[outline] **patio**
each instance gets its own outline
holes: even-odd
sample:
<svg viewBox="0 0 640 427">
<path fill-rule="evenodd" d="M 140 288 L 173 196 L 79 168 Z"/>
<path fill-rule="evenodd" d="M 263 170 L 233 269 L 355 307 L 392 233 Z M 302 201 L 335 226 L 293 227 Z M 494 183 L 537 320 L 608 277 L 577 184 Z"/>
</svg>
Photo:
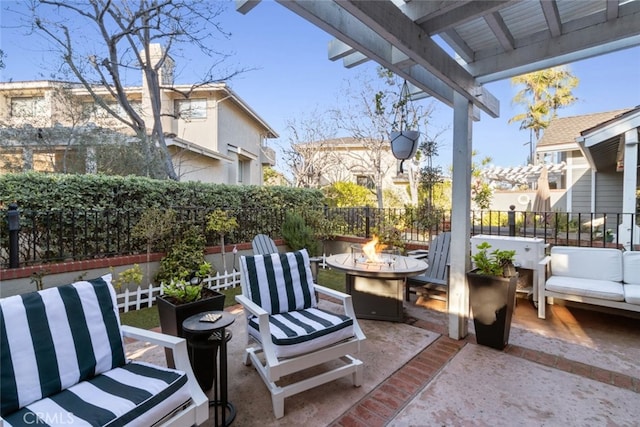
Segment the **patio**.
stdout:
<svg viewBox="0 0 640 427">
<path fill-rule="evenodd" d="M 495 425 L 611 425 L 633 425 L 640 417 L 640 319 L 557 305 L 547 307 L 547 320 L 538 319 L 533 305 L 527 300 L 519 299 L 513 321 L 509 346 L 502 352 L 476 345 L 471 322 L 469 337 L 459 341 L 447 337 L 448 321 L 444 302 L 413 296 L 411 302 L 404 302 L 405 323 L 370 320 L 360 320 L 367 338 L 360 356 L 366 365 L 363 387 L 353 388 L 347 380 L 339 380 L 287 399 L 284 419 L 276 420 L 273 416 L 270 397 L 254 369 L 241 364 L 241 353 L 244 347 L 244 315 L 239 305 L 227 309 L 237 316 L 229 346 L 229 396 L 238 413 L 233 425 L 241 426 L 300 425 L 316 426 Z M 152 347 L 129 347 L 129 356 L 164 364 L 164 353 Z M 321 304 L 330 309 L 333 303 L 324 299 Z"/>
</svg>

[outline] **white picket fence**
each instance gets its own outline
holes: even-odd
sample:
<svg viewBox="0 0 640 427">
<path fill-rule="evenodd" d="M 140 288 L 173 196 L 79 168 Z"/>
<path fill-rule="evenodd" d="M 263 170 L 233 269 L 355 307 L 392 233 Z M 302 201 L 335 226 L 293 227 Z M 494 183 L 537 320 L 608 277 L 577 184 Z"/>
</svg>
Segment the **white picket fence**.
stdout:
<svg viewBox="0 0 640 427">
<path fill-rule="evenodd" d="M 116 295 L 119 309 L 126 312 L 152 306 L 157 296 L 164 294 L 162 285 L 156 286 L 150 284 L 147 288 L 138 287 L 134 292 L 127 289 L 122 293 Z M 226 272 L 222 274 L 218 272 L 215 276 L 209 276 L 203 280 L 205 286 L 213 290 L 219 291 L 234 288 L 240 285 L 240 272 L 234 271 L 228 273 Z"/>
</svg>

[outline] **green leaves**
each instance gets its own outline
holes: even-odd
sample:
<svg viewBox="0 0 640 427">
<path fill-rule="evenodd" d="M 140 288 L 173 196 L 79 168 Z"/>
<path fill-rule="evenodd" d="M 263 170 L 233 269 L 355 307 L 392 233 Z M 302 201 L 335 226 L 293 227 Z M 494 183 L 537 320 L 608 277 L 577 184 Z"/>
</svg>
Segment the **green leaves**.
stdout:
<svg viewBox="0 0 640 427">
<path fill-rule="evenodd" d="M 504 250 L 496 249 L 490 253 L 488 252 L 491 246 L 488 242 L 483 242 L 475 247 L 479 250 L 476 254 L 472 255 L 472 259 L 479 274 L 497 276 L 504 276 L 505 267 L 512 265 L 516 252 L 515 250 Z"/>
</svg>

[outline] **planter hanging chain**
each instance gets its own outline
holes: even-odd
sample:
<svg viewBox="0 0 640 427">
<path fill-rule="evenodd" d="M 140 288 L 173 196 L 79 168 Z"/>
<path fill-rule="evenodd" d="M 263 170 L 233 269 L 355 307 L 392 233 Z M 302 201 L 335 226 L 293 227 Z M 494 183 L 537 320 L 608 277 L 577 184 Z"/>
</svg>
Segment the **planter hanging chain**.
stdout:
<svg viewBox="0 0 640 427">
<path fill-rule="evenodd" d="M 398 102 L 395 106 L 395 112 L 392 130 L 401 132 L 405 130 L 409 130 L 411 127 L 408 122 L 410 117 L 412 117 L 411 121 L 416 122 L 416 110 L 412 103 L 407 81 L 404 80 L 400 94 L 400 98 Z M 411 123 L 411 125 L 415 125 L 416 129 L 418 128 L 417 123 Z"/>
<path fill-rule="evenodd" d="M 399 101 L 394 105 L 395 109 L 394 120 L 392 126 L 392 130 L 390 133 L 390 140 L 392 151 L 395 157 L 401 161 L 399 169 L 402 174 L 404 161 L 413 157 L 418 147 L 418 141 L 420 134 L 418 127 L 416 110 L 412 103 L 408 85 L 406 79 L 402 87 Z"/>
</svg>

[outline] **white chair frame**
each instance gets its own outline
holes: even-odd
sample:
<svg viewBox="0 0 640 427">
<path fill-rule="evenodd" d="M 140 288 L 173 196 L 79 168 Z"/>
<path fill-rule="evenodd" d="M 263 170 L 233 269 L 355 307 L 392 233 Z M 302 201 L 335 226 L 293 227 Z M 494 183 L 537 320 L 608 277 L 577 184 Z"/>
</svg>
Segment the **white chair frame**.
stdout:
<svg viewBox="0 0 640 427">
<path fill-rule="evenodd" d="M 262 343 L 261 345 L 250 338 L 248 333 L 248 346 L 244 354 L 243 363 L 246 365 L 253 364 L 272 395 L 272 401 L 275 418 L 280 418 L 284 416 L 284 399 L 291 396 L 342 377 L 351 375 L 353 385 L 357 387 L 361 386 L 363 379 L 363 362 L 350 355 L 359 353 L 361 342 L 366 339 L 356 319 L 350 295 L 321 286 L 315 284 L 315 292 L 340 300 L 343 305 L 344 313 L 353 319 L 354 334 L 352 338 L 312 352 L 285 359 L 276 356 L 271 338 L 269 319 L 269 314 L 258 305 L 245 296 L 247 286 L 243 272 L 242 277 L 242 285 L 243 295 L 236 296 L 236 301 L 240 303 L 248 313 L 257 316 Z M 280 386 L 276 383 L 281 377 L 333 360 L 341 360 L 344 364 L 316 375 L 285 386 Z M 255 346 L 249 346 L 253 342 Z"/>
</svg>

